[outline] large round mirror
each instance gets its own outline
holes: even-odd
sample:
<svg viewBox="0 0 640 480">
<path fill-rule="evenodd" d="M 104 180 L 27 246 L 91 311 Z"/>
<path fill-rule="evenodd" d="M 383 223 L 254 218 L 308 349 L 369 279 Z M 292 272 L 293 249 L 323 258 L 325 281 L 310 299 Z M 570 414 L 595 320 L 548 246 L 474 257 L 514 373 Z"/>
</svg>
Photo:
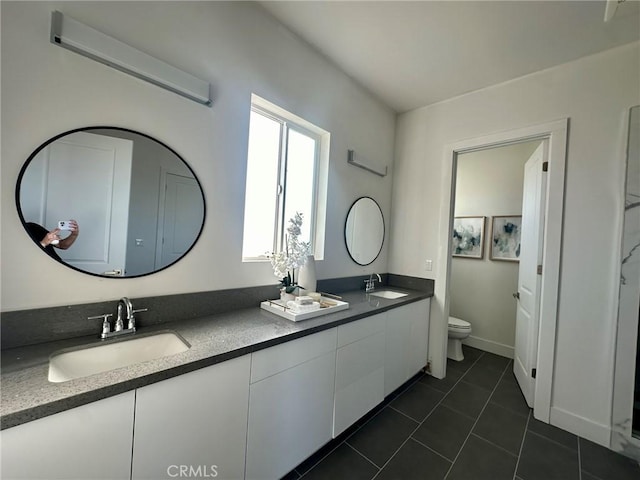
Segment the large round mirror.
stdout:
<svg viewBox="0 0 640 480">
<path fill-rule="evenodd" d="M 149 274 L 165 268 L 179 260 L 193 247 L 202 230 L 205 214 L 204 194 L 195 174 L 179 155 L 166 145 L 146 135 L 126 129 L 110 127 L 89 127 L 66 132 L 47 141 L 31 154 L 21 171 L 17 182 L 16 199 L 19 215 L 28 234 L 44 253 L 74 269 L 93 275 L 115 277 L 136 277 Z"/>
<path fill-rule="evenodd" d="M 346 220 L 345 231 L 345 238 L 347 249 L 352 259 L 360 265 L 369 265 L 378 257 L 383 245 L 385 229 L 382 212 L 378 204 L 371 197 L 362 197 L 355 201 L 350 209 Z"/>
</svg>

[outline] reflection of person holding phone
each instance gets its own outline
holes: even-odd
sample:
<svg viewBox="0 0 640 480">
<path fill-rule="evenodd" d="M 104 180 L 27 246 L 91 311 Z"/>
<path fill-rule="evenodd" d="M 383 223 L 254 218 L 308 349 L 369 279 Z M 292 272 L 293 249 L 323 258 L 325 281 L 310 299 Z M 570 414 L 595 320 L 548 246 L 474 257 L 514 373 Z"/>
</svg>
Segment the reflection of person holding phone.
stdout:
<svg viewBox="0 0 640 480">
<path fill-rule="evenodd" d="M 55 251 L 54 247 L 65 250 L 69 248 L 74 243 L 78 236 L 79 232 L 79 226 L 75 220 L 59 221 L 58 227 L 51 231 L 47 231 L 44 227 L 36 223 L 31 222 L 27 222 L 26 226 L 32 238 L 53 258 L 61 261 L 61 259 Z M 61 231 L 68 231 L 71 233 L 63 239 L 59 235 Z"/>
</svg>

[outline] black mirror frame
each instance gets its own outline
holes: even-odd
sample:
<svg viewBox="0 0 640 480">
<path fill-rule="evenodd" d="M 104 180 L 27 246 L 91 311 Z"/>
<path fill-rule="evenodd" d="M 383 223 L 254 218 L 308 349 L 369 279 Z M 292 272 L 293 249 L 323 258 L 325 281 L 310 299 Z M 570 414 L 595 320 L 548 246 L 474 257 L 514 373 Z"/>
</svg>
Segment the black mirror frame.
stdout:
<svg viewBox="0 0 640 480">
<path fill-rule="evenodd" d="M 139 135 L 159 144 L 168 150 L 181 160 L 191 173 L 199 185 L 203 204 L 203 217 L 202 224 L 199 231 L 190 247 L 186 250 L 182 256 L 173 262 L 163 267 L 144 274 L 128 276 L 118 276 L 102 275 L 82 270 L 67 263 L 61 260 L 58 260 L 43 252 L 46 256 L 70 269 L 84 274 L 103 279 L 107 278 L 112 279 L 130 279 L 143 277 L 157 273 L 166 269 L 174 265 L 184 258 L 193 248 L 197 243 L 201 235 L 205 225 L 207 212 L 206 205 L 206 197 L 201 183 L 190 165 L 173 149 L 162 142 L 151 136 L 141 132 L 127 128 L 110 126 L 91 126 L 73 129 L 59 134 L 51 138 L 43 143 L 32 152 L 23 165 L 19 173 L 16 184 L 15 195 L 15 199 L 17 211 L 20 221 L 28 238 L 32 241 L 37 244 L 36 240 L 30 235 L 26 227 L 26 222 L 21 209 L 20 200 L 20 189 L 22 180 L 26 170 L 35 156 L 45 147 L 62 137 L 78 132 L 82 132 L 107 129 L 131 133 Z"/>
<path fill-rule="evenodd" d="M 372 264 L 379 256 L 383 248 L 386 235 L 386 225 L 383 213 L 381 208 L 377 201 L 371 197 L 367 196 L 363 196 L 356 199 L 351 205 L 346 215 L 345 220 L 343 232 L 345 244 L 345 246 L 350 257 L 355 263 L 362 266 L 366 266 Z M 347 242 L 347 224 L 350 212 L 358 201 L 363 199 L 369 199 L 376 204 L 380 212 L 382 220 L 383 232 L 382 239 L 379 250 L 376 255 L 371 262 L 367 263 L 361 263 L 356 260 L 352 255 L 350 251 L 349 246 Z"/>
</svg>

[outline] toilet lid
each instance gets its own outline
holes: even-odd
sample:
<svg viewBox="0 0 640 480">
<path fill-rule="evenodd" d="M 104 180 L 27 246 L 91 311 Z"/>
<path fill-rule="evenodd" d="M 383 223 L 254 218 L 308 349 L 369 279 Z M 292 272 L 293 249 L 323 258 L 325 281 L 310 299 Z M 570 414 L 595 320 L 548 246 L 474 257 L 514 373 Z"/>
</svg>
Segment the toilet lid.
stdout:
<svg viewBox="0 0 640 480">
<path fill-rule="evenodd" d="M 470 323 L 461 319 L 454 317 L 449 317 L 448 325 L 455 328 L 460 329 L 467 329 L 471 327 Z"/>
</svg>

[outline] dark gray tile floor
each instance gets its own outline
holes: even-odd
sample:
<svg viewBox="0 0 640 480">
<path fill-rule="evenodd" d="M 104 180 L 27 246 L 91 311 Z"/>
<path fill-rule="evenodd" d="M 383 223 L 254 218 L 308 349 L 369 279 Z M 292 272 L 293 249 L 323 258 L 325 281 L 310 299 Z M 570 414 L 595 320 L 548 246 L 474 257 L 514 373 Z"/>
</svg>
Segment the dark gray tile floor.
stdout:
<svg viewBox="0 0 640 480">
<path fill-rule="evenodd" d="M 461 362 L 448 361 L 447 376 L 443 381 L 427 375 L 417 376 L 335 441 L 327 445 L 287 475 L 286 479 L 372 480 L 409 479 L 440 480 L 572 480 L 640 480 L 640 467 L 636 462 L 584 439 L 534 419 L 515 380 L 509 359 L 464 346 L 465 359 Z"/>
</svg>

